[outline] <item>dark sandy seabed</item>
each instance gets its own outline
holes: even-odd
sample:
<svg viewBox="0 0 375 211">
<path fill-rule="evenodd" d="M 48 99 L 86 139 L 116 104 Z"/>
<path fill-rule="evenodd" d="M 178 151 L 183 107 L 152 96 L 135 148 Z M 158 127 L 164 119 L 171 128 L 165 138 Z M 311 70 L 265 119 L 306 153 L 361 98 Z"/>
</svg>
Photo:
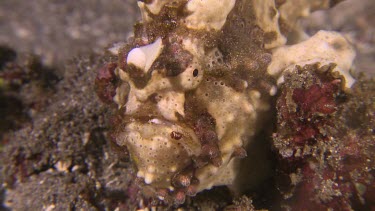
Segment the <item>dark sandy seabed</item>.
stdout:
<svg viewBox="0 0 375 211">
<path fill-rule="evenodd" d="M 0 83 L 0 168 L 0 210 L 8 210 L 5 205 L 11 205 L 16 210 L 115 210 L 132 210 L 136 206 L 138 189 L 133 183 L 133 171 L 127 156 L 121 157 L 112 150 L 106 138 L 110 117 L 113 109 L 100 102 L 94 91 L 94 82 L 97 70 L 109 59 L 104 56 L 105 48 L 116 42 L 126 41 L 132 30 L 132 25 L 139 17 L 135 1 L 129 0 L 54 0 L 37 0 L 33 1 L 17 0 L 1 0 L 0 5 L 0 72 L 2 76 Z M 321 29 L 338 31 L 349 35 L 358 52 L 356 62 L 357 70 L 371 76 L 375 76 L 375 0 L 349 0 L 328 11 L 317 12 L 302 22 L 307 32 L 312 34 Z M 222 187 L 199 194 L 194 200 L 188 199 L 187 203 L 190 210 L 199 209 L 204 210 L 221 208 L 232 201 L 226 188 Z M 250 194 L 256 207 L 272 209 L 272 192 L 266 197 L 268 191 L 263 191 L 263 196 Z M 9 85 L 4 87 L 5 79 Z M 260 187 L 266 189 L 267 185 Z"/>
</svg>

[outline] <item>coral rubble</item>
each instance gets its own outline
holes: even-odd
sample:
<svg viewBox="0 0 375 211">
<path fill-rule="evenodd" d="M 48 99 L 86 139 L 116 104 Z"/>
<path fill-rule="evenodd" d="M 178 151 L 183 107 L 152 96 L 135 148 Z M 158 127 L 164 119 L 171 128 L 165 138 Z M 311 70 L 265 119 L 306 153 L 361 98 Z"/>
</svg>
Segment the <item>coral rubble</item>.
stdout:
<svg viewBox="0 0 375 211">
<path fill-rule="evenodd" d="M 203 190 L 222 185 L 230 186 L 235 193 L 241 190 L 234 185 L 239 171 L 241 159 L 247 156 L 247 150 L 260 130 L 268 126 L 264 124 L 274 109 L 272 102 L 277 97 L 278 124 L 273 143 L 276 150 L 287 163 L 305 163 L 297 170 L 304 173 L 295 174 L 294 185 L 310 173 L 317 177 L 315 181 L 326 187 L 327 192 L 319 194 L 306 191 L 318 201 L 324 203 L 342 195 L 340 203 L 348 204 L 349 193 L 354 187 L 374 184 L 369 172 L 359 171 L 355 185 L 349 191 L 343 181 L 336 181 L 340 176 L 326 164 L 318 165 L 321 160 L 308 162 L 306 157 L 318 157 L 313 153 L 320 153 L 323 157 L 329 148 L 328 144 L 339 144 L 328 134 L 336 132 L 332 129 L 338 120 L 331 116 L 343 109 L 339 105 L 356 81 L 350 74 L 355 52 L 345 37 L 336 32 L 321 31 L 311 37 L 303 36 L 289 40 L 295 45 L 286 46 L 291 31 L 302 33 L 297 23 L 298 18 L 308 15 L 311 11 L 332 6 L 339 1 L 302 1 L 297 4 L 293 1 L 255 0 L 225 0 L 221 1 L 179 0 L 156 0 L 152 1 L 138 1 L 143 20 L 135 25 L 134 35 L 126 44 L 109 49 L 114 55 L 114 59 L 99 71 L 96 81 L 97 93 L 101 99 L 119 107 L 113 122 L 112 141 L 122 151 L 130 154 L 136 170 L 136 175 L 146 197 L 153 197 L 165 202 L 179 204 L 183 203 L 187 196 L 194 196 Z M 355 133 L 342 140 L 349 144 L 363 136 Z M 344 164 L 333 158 L 338 153 L 330 151 L 335 167 Z M 371 147 L 370 138 L 358 147 Z M 246 166 L 256 172 L 258 166 Z M 352 149 L 335 149 L 343 153 Z M 314 145 L 324 146 L 324 150 L 319 150 Z M 365 153 L 360 159 L 367 159 L 369 154 Z M 317 185 L 306 182 L 303 187 Z"/>
<path fill-rule="evenodd" d="M 333 72 L 335 65 L 329 65 L 321 67 L 314 65 L 297 66 L 294 70 L 285 76 L 285 84 L 277 101 L 278 118 L 277 131 L 274 135 L 274 145 L 280 156 L 279 173 L 280 171 L 279 183 L 283 184 L 282 193 L 285 200 L 285 206 L 297 210 L 305 210 L 309 209 L 318 210 L 328 209 L 339 210 L 369 210 L 374 209 L 374 200 L 373 196 L 375 180 L 374 175 L 375 163 L 373 157 L 373 153 L 375 149 L 374 128 L 375 124 L 374 111 L 374 80 L 360 80 L 349 93 L 343 91 L 343 83 Z"/>
</svg>

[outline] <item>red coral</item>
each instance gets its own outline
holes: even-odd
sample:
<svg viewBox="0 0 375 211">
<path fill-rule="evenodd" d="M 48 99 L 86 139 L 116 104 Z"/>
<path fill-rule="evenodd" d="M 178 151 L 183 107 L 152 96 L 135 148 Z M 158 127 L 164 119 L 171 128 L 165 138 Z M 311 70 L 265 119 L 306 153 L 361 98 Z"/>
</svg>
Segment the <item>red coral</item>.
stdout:
<svg viewBox="0 0 375 211">
<path fill-rule="evenodd" d="M 99 98 L 105 103 L 109 104 L 113 102 L 113 97 L 115 96 L 116 92 L 116 88 L 115 83 L 116 81 L 114 72 L 117 66 L 117 63 L 116 63 L 111 62 L 106 64 L 98 71 L 97 76 L 95 80 L 95 86 L 96 92 Z"/>
<path fill-rule="evenodd" d="M 315 84 L 307 89 L 299 88 L 294 89 L 292 97 L 294 101 L 302 111 L 311 115 L 316 114 L 314 113 L 330 114 L 336 111 L 336 105 L 334 97 L 334 93 L 336 93 L 338 89 L 338 85 L 334 81 L 330 83 L 325 83 L 322 85 Z"/>
<path fill-rule="evenodd" d="M 303 177 L 302 181 L 298 185 L 294 193 L 295 197 L 291 203 L 291 207 L 295 210 L 326 210 L 327 208 L 331 208 L 334 210 L 351 210 L 351 203 L 349 198 L 341 196 L 344 194 L 351 193 L 353 192 L 353 186 L 347 181 L 338 179 L 338 175 L 335 175 L 335 172 L 328 168 L 320 168 L 312 169 L 309 165 L 305 165 L 303 168 L 301 173 Z"/>
<path fill-rule="evenodd" d="M 289 88 L 284 90 L 278 101 L 277 106 L 280 115 L 279 122 L 284 125 L 288 131 L 287 135 L 291 137 L 294 143 L 298 145 L 303 145 L 310 142 L 314 143 L 315 138 L 325 136 L 320 132 L 320 128 L 330 124 L 330 114 L 334 113 L 337 109 L 337 106 L 335 98 L 338 94 L 339 89 L 339 85 L 335 79 L 323 82 L 314 84 L 306 88 L 306 87 Z M 290 94 L 291 95 L 292 103 L 287 99 Z M 318 83 L 320 81 L 319 77 L 316 74 L 317 79 Z"/>
<path fill-rule="evenodd" d="M 374 193 L 375 187 L 373 154 L 375 147 L 373 140 L 373 111 L 373 102 L 370 95 L 373 94 L 373 85 L 363 85 L 362 90 L 357 90 L 355 95 L 344 94 L 340 87 L 341 82 L 333 77 L 329 71 L 323 73 L 313 66 L 307 66 L 287 76 L 282 92 L 277 101 L 278 119 L 277 131 L 274 135 L 274 145 L 280 155 L 278 169 L 278 189 L 289 199 L 284 203 L 292 210 L 369 210 L 374 209 Z M 365 127 L 359 127 L 355 122 L 364 122 Z"/>
</svg>

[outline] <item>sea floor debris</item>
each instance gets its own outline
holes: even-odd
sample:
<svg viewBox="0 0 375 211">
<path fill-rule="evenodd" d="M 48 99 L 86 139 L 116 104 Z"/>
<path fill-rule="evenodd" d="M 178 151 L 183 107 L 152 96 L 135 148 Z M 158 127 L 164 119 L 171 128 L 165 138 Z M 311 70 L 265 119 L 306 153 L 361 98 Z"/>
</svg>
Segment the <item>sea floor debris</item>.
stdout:
<svg viewBox="0 0 375 211">
<path fill-rule="evenodd" d="M 60 72 L 45 66 L 35 58 L 16 53 L 8 48 L 0 48 L 6 57 L 1 57 L 0 86 L 0 97 L 7 99 L 7 108 L 15 108 L 14 112 L 5 112 L 6 121 L 0 129 L 1 177 L 0 199 L 5 204 L 0 209 L 26 210 L 32 208 L 37 210 L 70 209 L 101 210 L 166 210 L 170 209 L 193 210 L 260 210 L 343 209 L 374 210 L 374 163 L 372 154 L 374 150 L 374 80 L 357 75 L 352 65 L 355 53 L 347 36 L 336 32 L 320 31 L 309 37 L 297 20 L 315 10 L 331 7 L 339 1 L 287 1 L 227 0 L 217 4 L 213 1 L 171 1 L 155 0 L 138 2 L 142 12 L 142 21 L 136 24 L 134 36 L 125 44 L 118 44 L 105 56 L 80 57 L 67 66 L 67 70 Z"/>
</svg>

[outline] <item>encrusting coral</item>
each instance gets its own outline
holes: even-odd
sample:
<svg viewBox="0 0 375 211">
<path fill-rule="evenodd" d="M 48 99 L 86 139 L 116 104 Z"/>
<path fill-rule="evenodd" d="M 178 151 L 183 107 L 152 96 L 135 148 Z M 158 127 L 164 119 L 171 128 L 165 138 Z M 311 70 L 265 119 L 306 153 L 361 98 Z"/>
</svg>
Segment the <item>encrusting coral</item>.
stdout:
<svg viewBox="0 0 375 211">
<path fill-rule="evenodd" d="M 311 11 L 332 6 L 339 1 L 302 1 L 298 4 L 292 4 L 296 1 L 252 0 L 225 0 L 221 1 L 179 0 L 155 0 L 151 1 L 138 1 L 143 20 L 135 25 L 134 36 L 123 46 L 116 46 L 109 50 L 117 57 L 99 71 L 96 82 L 98 95 L 104 102 L 116 104 L 119 108 L 115 118 L 111 136 L 114 143 L 124 152 L 129 152 L 145 195 L 157 198 L 168 203 L 182 204 L 187 196 L 193 196 L 200 191 L 217 186 L 233 184 L 239 171 L 239 163 L 247 154 L 246 149 L 260 129 L 265 127 L 264 122 L 271 113 L 272 101 L 281 89 L 287 89 L 290 82 L 290 75 L 300 75 L 302 71 L 306 72 L 306 90 L 296 87 L 293 93 L 282 91 L 278 104 L 281 118 L 300 118 L 299 115 L 328 115 L 336 111 L 334 99 L 340 90 L 344 93 L 350 89 L 355 81 L 349 72 L 351 68 L 355 53 L 350 44 L 343 36 L 335 32 L 321 31 L 310 38 L 303 36 L 303 40 L 293 39 L 294 45 L 286 46 L 288 32 L 301 30 L 296 22 L 298 18 L 308 15 Z M 298 145 L 307 139 L 322 133 L 316 125 L 286 120 L 289 127 L 304 128 L 299 132 L 294 132 L 291 140 L 274 143 L 282 155 L 288 154 L 288 150 L 282 147 L 285 142 Z M 291 114 L 282 103 L 288 103 L 291 99 L 302 104 L 302 114 Z M 285 140 L 278 133 L 274 140 Z M 255 171 L 257 166 L 247 166 Z M 320 74 L 328 78 L 320 79 Z"/>
<path fill-rule="evenodd" d="M 308 209 L 319 210 L 331 209 L 336 210 L 370 210 L 374 208 L 374 173 L 375 163 L 373 159 L 373 153 L 375 149 L 374 122 L 374 80 L 360 80 L 353 88 L 350 93 L 344 91 L 345 87 L 339 76 L 334 73 L 336 66 L 332 64 L 320 67 L 318 64 L 313 65 L 297 66 L 294 70 L 285 75 L 285 83 L 282 87 L 282 92 L 277 100 L 278 122 L 277 130 L 273 137 L 274 145 L 280 156 L 279 173 L 280 171 L 279 183 L 287 184 L 281 190 L 286 201 L 285 205 L 293 210 L 304 210 Z"/>
</svg>

